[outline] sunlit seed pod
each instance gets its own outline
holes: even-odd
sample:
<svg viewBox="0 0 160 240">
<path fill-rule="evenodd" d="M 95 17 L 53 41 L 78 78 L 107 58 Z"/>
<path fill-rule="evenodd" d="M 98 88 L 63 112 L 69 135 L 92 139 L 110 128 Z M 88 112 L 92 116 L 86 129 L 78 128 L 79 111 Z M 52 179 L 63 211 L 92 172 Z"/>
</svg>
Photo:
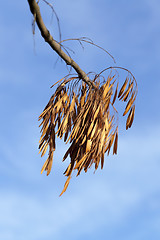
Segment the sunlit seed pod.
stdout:
<svg viewBox="0 0 160 240">
<path fill-rule="evenodd" d="M 129 78 L 127 77 L 119 92 L 118 97 L 119 99 L 124 92 L 126 88 L 127 84 L 129 80 Z"/>
<path fill-rule="evenodd" d="M 114 144 L 113 149 L 113 154 L 117 154 L 118 142 L 118 129 L 116 132 Z"/>
<path fill-rule="evenodd" d="M 132 115 L 129 125 L 129 128 L 131 128 L 134 118 L 135 110 L 135 108 L 133 108 Z"/>
<path fill-rule="evenodd" d="M 44 164 L 41 170 L 41 174 L 42 174 L 48 164 L 49 159 L 48 157 Z"/>
<path fill-rule="evenodd" d="M 128 88 L 123 94 L 120 98 L 120 100 L 125 101 L 126 101 L 130 93 L 131 91 L 132 93 L 133 87 L 133 81 L 129 86 Z"/>
<path fill-rule="evenodd" d="M 86 152 L 90 151 L 91 150 L 92 142 L 90 139 L 88 139 L 86 145 Z"/>
<path fill-rule="evenodd" d="M 61 196 L 66 190 L 69 184 L 71 177 L 72 176 L 69 176 L 66 181 L 63 189 L 60 195 Z"/>
<path fill-rule="evenodd" d="M 63 174 L 65 174 L 65 176 L 68 176 L 68 174 L 71 168 L 71 162 Z"/>
<path fill-rule="evenodd" d="M 112 106 L 115 102 L 117 95 L 119 82 L 118 81 L 117 85 L 113 99 L 112 104 Z"/>
<path fill-rule="evenodd" d="M 134 92 L 131 97 L 127 104 L 124 112 L 123 115 L 124 116 L 127 114 L 135 100 L 136 96 L 135 97 L 135 92 Z"/>
<path fill-rule="evenodd" d="M 133 105 L 129 113 L 126 123 L 126 130 L 131 127 L 134 119 L 135 108 L 135 104 L 134 107 Z"/>
<path fill-rule="evenodd" d="M 104 153 L 102 151 L 101 156 L 101 169 L 103 169 L 104 163 Z"/>
<path fill-rule="evenodd" d="M 52 151 L 49 157 L 49 161 L 47 167 L 47 177 L 50 173 L 52 168 L 53 158 L 53 153 Z"/>
</svg>

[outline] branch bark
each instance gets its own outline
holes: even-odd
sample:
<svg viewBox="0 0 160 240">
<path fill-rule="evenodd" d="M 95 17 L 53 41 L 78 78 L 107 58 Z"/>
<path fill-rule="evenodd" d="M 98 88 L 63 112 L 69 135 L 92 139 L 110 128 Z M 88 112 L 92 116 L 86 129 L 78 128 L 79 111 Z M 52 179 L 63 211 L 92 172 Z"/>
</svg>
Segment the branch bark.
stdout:
<svg viewBox="0 0 160 240">
<path fill-rule="evenodd" d="M 68 65 L 72 66 L 73 68 L 77 73 L 80 79 L 82 79 L 85 83 L 89 85 L 89 87 L 95 88 L 94 84 L 93 83 L 89 78 L 86 73 L 82 70 L 76 62 L 62 50 L 60 43 L 59 43 L 55 40 L 54 39 L 47 28 L 46 27 L 44 23 L 41 15 L 39 6 L 36 1 L 37 0 L 28 0 L 29 6 L 30 6 L 30 10 L 33 15 L 39 29 L 43 38 L 50 46 L 66 63 Z"/>
</svg>

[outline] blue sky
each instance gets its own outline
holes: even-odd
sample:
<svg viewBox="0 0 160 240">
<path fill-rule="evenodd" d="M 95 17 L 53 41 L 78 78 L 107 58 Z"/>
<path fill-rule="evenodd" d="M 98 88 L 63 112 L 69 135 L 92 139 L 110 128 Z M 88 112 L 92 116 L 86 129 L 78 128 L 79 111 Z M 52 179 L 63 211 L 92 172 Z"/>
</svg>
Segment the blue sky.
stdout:
<svg viewBox="0 0 160 240">
<path fill-rule="evenodd" d="M 160 124 L 159 98 L 160 86 L 160 0 L 137 0 L 133 1 L 121 0 L 103 0 L 99 1 L 93 0 L 62 0 L 53 2 L 56 11 L 60 19 L 62 38 L 67 38 L 84 36 L 92 38 L 94 42 L 105 48 L 115 57 L 117 65 L 125 67 L 133 72 L 138 82 L 139 91 L 136 103 L 136 112 L 134 124 L 129 131 L 125 131 L 124 121 L 120 116 L 119 144 L 117 156 L 105 157 L 105 165 L 103 171 L 99 170 L 93 175 L 93 168 L 86 174 L 82 173 L 78 178 L 73 178 L 66 193 L 59 199 L 59 195 L 66 179 L 62 174 L 68 164 L 60 162 L 67 147 L 61 141 L 57 141 L 57 149 L 54 155 L 53 169 L 50 176 L 41 175 L 40 171 L 44 161 L 38 154 L 38 143 L 40 135 L 38 125 L 38 117 L 54 91 L 49 87 L 68 73 L 65 66 L 60 60 L 55 66 L 57 58 L 40 36 L 38 29 L 33 39 L 31 24 L 32 18 L 27 1 L 2 1 L 0 11 L 0 28 L 1 32 L 0 45 L 0 106 L 1 110 L 0 127 L 1 131 L 0 142 L 0 240 L 15 240 L 72 239 L 76 240 L 84 239 L 137 240 L 160 239 Z M 103 68 L 113 65 L 112 60 L 102 52 L 90 46 L 86 46 L 84 51 L 75 43 L 70 44 L 77 54 L 72 56 L 86 72 L 93 71 L 100 72 Z M 41 3 L 42 10 L 45 21 L 54 36 L 58 38 L 58 31 L 55 18 L 51 21 L 51 11 L 45 4 Z"/>
</svg>

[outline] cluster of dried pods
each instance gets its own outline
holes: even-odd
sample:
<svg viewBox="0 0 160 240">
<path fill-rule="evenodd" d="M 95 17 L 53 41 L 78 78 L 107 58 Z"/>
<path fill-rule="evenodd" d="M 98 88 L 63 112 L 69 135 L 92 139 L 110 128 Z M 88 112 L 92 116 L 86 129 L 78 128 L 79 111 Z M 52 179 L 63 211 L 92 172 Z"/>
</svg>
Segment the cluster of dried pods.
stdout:
<svg viewBox="0 0 160 240">
<path fill-rule="evenodd" d="M 39 143 L 39 147 L 42 157 L 46 152 L 49 145 L 49 152 L 48 157 L 42 168 L 41 173 L 46 170 L 48 176 L 51 170 L 53 159 L 53 154 L 55 150 L 55 136 L 62 138 L 64 135 L 64 140 L 66 143 L 70 142 L 70 146 L 63 158 L 63 162 L 69 155 L 70 161 L 69 165 L 64 173 L 67 179 L 63 189 L 60 195 L 62 195 L 67 189 L 73 170 L 77 170 L 77 177 L 84 168 L 85 173 L 94 163 L 96 171 L 100 162 L 102 170 L 104 162 L 104 155 L 107 151 L 108 155 L 113 144 L 113 154 L 117 154 L 118 134 L 118 125 L 116 119 L 117 110 L 115 109 L 114 105 L 116 98 L 125 102 L 127 102 L 123 116 L 129 112 L 126 123 L 126 129 L 130 128 L 133 122 L 135 109 L 134 101 L 135 101 L 137 93 L 137 85 L 133 76 L 128 76 L 120 90 L 118 90 L 118 85 L 116 75 L 109 74 L 106 82 L 100 83 L 100 76 L 95 76 L 93 81 L 94 85 L 94 88 L 90 87 L 85 83 L 81 82 L 78 77 L 68 77 L 64 78 L 62 83 L 58 87 L 41 115 L 38 120 L 42 120 L 41 124 L 42 128 L 41 130 L 42 134 Z M 71 86 L 72 82 L 76 83 Z M 111 109 L 112 108 L 113 112 L 111 115 Z"/>
</svg>

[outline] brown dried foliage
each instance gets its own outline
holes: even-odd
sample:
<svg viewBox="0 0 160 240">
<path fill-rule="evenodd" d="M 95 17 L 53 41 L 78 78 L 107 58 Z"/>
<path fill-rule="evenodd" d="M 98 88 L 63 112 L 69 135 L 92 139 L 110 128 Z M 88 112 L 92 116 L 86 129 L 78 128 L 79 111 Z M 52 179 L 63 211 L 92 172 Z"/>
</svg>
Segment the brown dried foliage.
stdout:
<svg viewBox="0 0 160 240">
<path fill-rule="evenodd" d="M 104 155 L 107 151 L 108 155 L 113 144 L 113 154 L 117 154 L 118 138 L 118 133 L 117 112 L 114 106 L 115 101 L 118 97 L 122 101 L 127 102 L 125 110 L 123 115 L 125 115 L 129 112 L 126 123 L 126 129 L 130 128 L 133 122 L 135 109 L 134 103 L 137 93 L 137 85 L 133 76 L 127 77 L 118 93 L 118 85 L 116 76 L 111 73 L 108 77 L 106 83 L 103 77 L 103 82 L 100 81 L 101 77 L 100 75 L 96 75 L 93 80 L 94 84 L 97 88 L 92 88 L 80 81 L 78 77 L 68 77 L 62 78 L 63 82 L 60 84 L 42 113 L 39 118 L 42 122 L 39 126 L 42 126 L 41 132 L 42 134 L 39 143 L 39 147 L 42 157 L 46 152 L 49 145 L 49 152 L 48 157 L 42 168 L 41 173 L 45 170 L 48 176 L 51 170 L 53 159 L 53 154 L 55 150 L 55 136 L 62 138 L 64 135 L 64 141 L 71 144 L 64 156 L 63 160 L 64 162 L 69 155 L 70 158 L 70 162 L 64 174 L 68 177 L 61 195 L 66 191 L 73 171 L 77 170 L 77 177 L 83 169 L 86 172 L 93 164 L 96 171 L 100 162 L 102 170 L 104 163 Z"/>
</svg>

